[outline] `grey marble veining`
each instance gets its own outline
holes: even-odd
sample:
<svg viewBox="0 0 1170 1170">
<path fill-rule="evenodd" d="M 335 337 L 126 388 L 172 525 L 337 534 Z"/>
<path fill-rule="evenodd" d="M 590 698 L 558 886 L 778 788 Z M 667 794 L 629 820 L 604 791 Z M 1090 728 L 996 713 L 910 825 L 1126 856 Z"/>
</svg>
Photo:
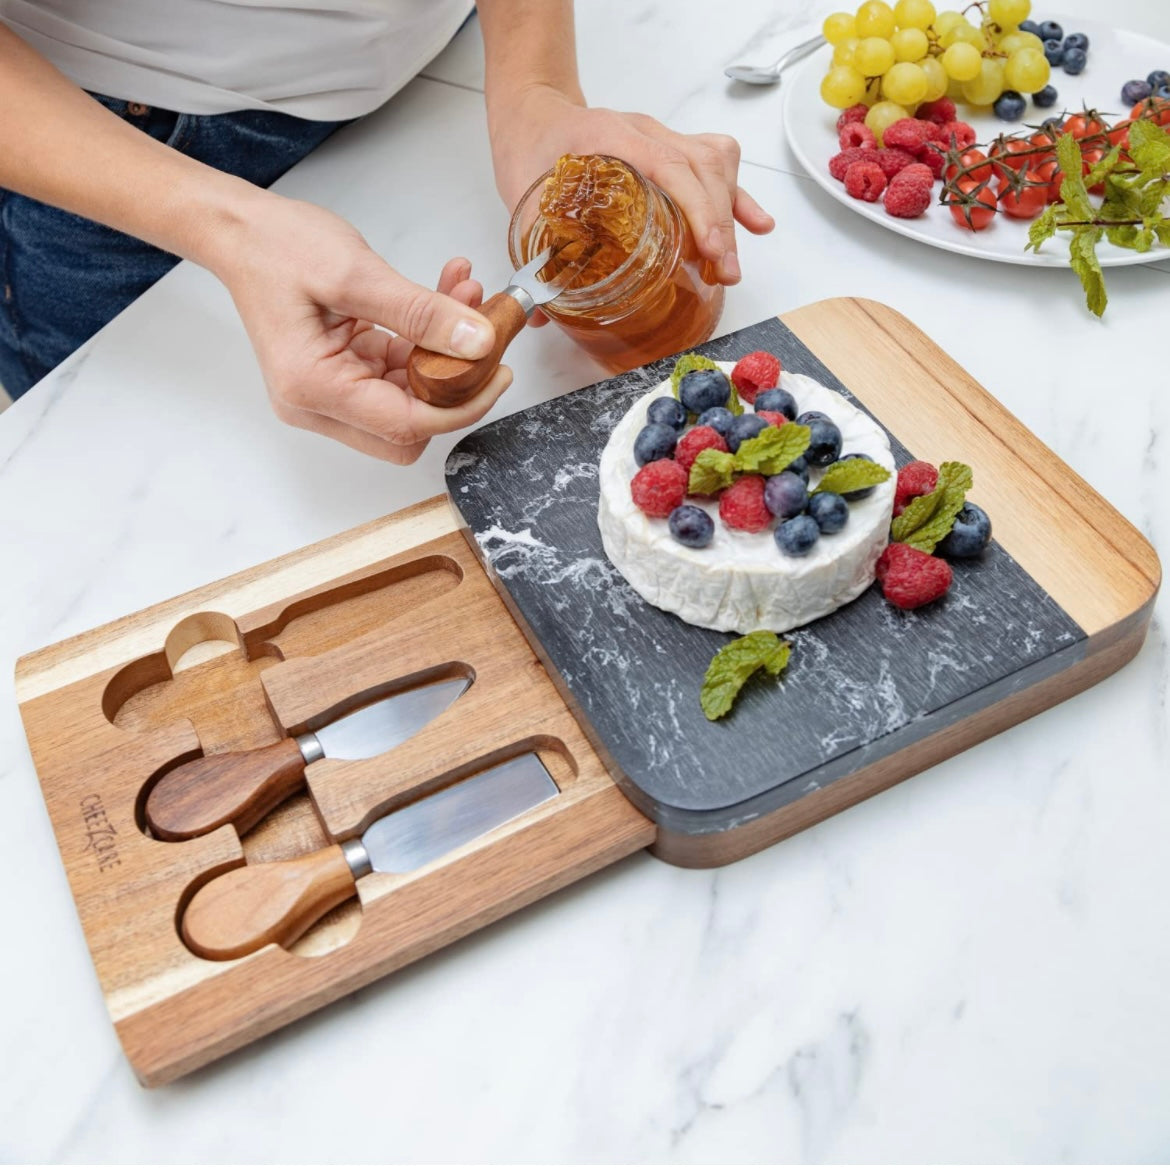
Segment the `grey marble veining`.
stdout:
<svg viewBox="0 0 1170 1170">
<path fill-rule="evenodd" d="M 873 587 L 852 604 L 787 636 L 794 649 L 780 682 L 752 679 L 729 716 L 714 724 L 704 718 L 697 699 L 707 664 L 731 636 L 694 627 L 644 602 L 606 559 L 596 522 L 598 458 L 610 432 L 632 403 L 668 374 L 674 359 L 665 359 L 490 424 L 461 441 L 447 462 L 447 484 L 486 561 L 621 772 L 619 783 L 642 810 L 676 833 L 717 833 L 771 812 L 1070 664 L 1084 651 L 1082 630 L 997 543 L 977 562 L 956 565 L 954 585 L 944 601 L 919 611 L 899 612 Z M 712 358 L 731 360 L 758 348 L 776 352 L 787 370 L 808 375 L 858 400 L 775 318 L 700 346 Z M 914 457 L 891 435 L 899 466 Z"/>
</svg>

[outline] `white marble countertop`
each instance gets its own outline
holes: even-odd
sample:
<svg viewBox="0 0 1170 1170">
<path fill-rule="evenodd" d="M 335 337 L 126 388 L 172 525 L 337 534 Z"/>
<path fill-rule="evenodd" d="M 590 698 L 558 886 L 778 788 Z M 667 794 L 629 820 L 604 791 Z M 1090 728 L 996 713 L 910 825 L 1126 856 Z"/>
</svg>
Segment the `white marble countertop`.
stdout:
<svg viewBox="0 0 1170 1170">
<path fill-rule="evenodd" d="M 0 771 L 9 827 L 0 859 L 8 937 L 0 973 L 0 1159 L 7 1161 L 1030 1161 L 1163 1160 L 1170 1152 L 1170 850 L 1167 601 L 1137 661 L 1092 690 L 777 847 L 719 871 L 681 871 L 641 854 L 170 1087 L 149 1092 L 138 1087 L 107 1020 L 7 681 L 0 707 Z M 275 422 L 231 300 L 207 273 L 184 263 L 0 419 L 0 659 L 36 648 L 439 492 L 448 442 L 439 440 L 416 467 L 395 469 Z M 726 130 L 744 143 L 744 183 L 779 220 L 772 237 L 742 239 L 743 283 L 729 293 L 723 331 L 835 294 L 875 297 L 905 313 L 946 349 L 1163 551 L 1170 549 L 1170 411 L 1163 347 L 1170 302 L 1170 263 L 1108 272 L 1111 305 L 1102 323 L 1089 317 L 1070 273 L 987 264 L 915 246 L 829 202 L 801 172 L 781 141 L 779 92 L 732 92 L 720 75 L 725 63 L 769 60 L 825 10 L 797 0 L 743 0 L 710 19 L 710 4 L 582 0 L 578 20 L 585 90 L 596 103 L 646 111 L 683 130 Z M 482 109 L 480 39 L 473 23 L 425 74 L 376 115 L 342 132 L 282 180 L 279 188 L 340 211 L 407 275 L 429 280 L 451 253 L 468 254 L 489 288 L 506 275 L 505 214 L 493 191 Z M 553 328 L 521 337 L 510 353 L 517 381 L 497 410 L 515 410 L 596 379 L 598 369 Z M 1116 22 L 1170 41 L 1170 12 L 1162 0 L 1118 0 Z M 1061 12 L 1089 16 L 1099 4 L 1062 0 Z M 425 169 L 426 185 L 399 181 Z"/>
</svg>

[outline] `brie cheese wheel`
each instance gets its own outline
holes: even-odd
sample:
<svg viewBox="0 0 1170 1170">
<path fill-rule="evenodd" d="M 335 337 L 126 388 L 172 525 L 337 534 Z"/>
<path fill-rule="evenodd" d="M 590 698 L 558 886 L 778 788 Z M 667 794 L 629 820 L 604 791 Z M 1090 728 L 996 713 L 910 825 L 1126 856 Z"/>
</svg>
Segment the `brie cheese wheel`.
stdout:
<svg viewBox="0 0 1170 1170">
<path fill-rule="evenodd" d="M 822 411 L 840 428 L 843 438 L 841 454 L 862 453 L 891 471 L 891 477 L 864 500 L 848 501 L 849 520 L 839 533 L 821 535 L 808 554 L 797 558 L 781 552 L 774 539 L 775 521 L 758 534 L 729 529 L 719 517 L 718 501 L 689 496 L 686 502 L 703 508 L 714 519 L 715 535 L 707 548 L 693 549 L 673 539 L 666 519 L 648 517 L 633 502 L 630 483 L 639 468 L 633 452 L 635 438 L 646 422 L 647 407 L 655 399 L 672 393 L 668 380 L 638 400 L 616 426 L 602 454 L 599 469 L 600 492 L 598 522 L 606 554 L 629 583 L 648 603 L 675 614 L 690 624 L 721 631 L 790 630 L 828 614 L 859 596 L 873 582 L 875 563 L 888 542 L 896 482 L 895 463 L 883 428 L 837 393 L 807 376 L 783 371 L 780 385 L 795 397 L 799 412 Z M 824 470 L 810 467 L 810 492 Z M 720 362 L 718 366 L 730 375 L 734 363 Z"/>
</svg>

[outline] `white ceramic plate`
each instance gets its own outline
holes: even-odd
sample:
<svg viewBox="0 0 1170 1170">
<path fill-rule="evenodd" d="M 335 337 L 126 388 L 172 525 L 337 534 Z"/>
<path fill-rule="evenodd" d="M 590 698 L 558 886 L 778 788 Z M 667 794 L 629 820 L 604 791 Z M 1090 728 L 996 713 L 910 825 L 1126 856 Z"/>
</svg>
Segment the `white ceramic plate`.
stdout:
<svg viewBox="0 0 1170 1170">
<path fill-rule="evenodd" d="M 1030 223 L 998 214 L 986 229 L 975 234 L 956 225 L 948 209 L 936 202 L 916 220 L 891 217 L 881 204 L 852 199 L 828 171 L 829 160 L 840 151 L 835 123 L 839 113 L 822 102 L 818 88 L 831 59 L 831 48 L 827 46 L 814 54 L 783 79 L 785 133 L 794 153 L 815 182 L 833 198 L 855 212 L 888 229 L 931 246 L 979 258 L 1017 264 L 1065 267 L 1068 263 L 1068 243 L 1060 235 L 1045 243 L 1039 253 L 1024 252 Z M 959 106 L 958 117 L 972 124 L 982 144 L 1002 132 L 1010 133 L 1067 109 L 1074 112 L 1086 105 L 1099 109 L 1111 122 L 1128 112 L 1119 99 L 1123 83 L 1159 68 L 1170 69 L 1170 45 L 1090 20 L 1065 18 L 1045 12 L 1043 19 L 1057 19 L 1067 33 L 1083 32 L 1091 38 L 1087 67 L 1075 77 L 1054 66 L 1050 83 L 1058 89 L 1059 98 L 1054 108 L 1043 110 L 1030 103 L 1020 123 L 1001 122 L 989 109 L 977 112 L 970 106 Z M 1168 258 L 1170 249 L 1160 245 L 1143 254 L 1102 241 L 1096 250 L 1102 266 L 1129 265 Z"/>
</svg>

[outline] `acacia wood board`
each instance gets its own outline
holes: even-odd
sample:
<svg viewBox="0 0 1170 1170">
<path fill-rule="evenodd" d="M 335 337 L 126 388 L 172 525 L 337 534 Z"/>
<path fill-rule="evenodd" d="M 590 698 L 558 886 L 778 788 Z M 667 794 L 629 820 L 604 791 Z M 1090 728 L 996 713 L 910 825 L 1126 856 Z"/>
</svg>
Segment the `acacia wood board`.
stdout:
<svg viewBox="0 0 1170 1170">
<path fill-rule="evenodd" d="M 874 586 L 853 603 L 786 636 L 794 650 L 780 682 L 750 682 L 730 715 L 713 724 L 698 704 L 703 674 L 714 653 L 734 636 L 695 627 L 644 602 L 606 559 L 596 521 L 599 453 L 630 405 L 668 376 L 675 358 L 667 358 L 492 423 L 460 441 L 447 462 L 448 491 L 493 578 L 627 797 L 660 826 L 656 852 L 680 864 L 707 865 L 730 860 L 809 824 L 1054 703 L 1116 669 L 1142 642 L 1160 577 L 1158 559 L 1145 539 L 935 344 L 896 312 L 874 302 L 842 299 L 821 302 L 706 343 L 698 352 L 729 361 L 759 348 L 776 353 L 786 370 L 807 374 L 851 399 L 887 429 L 898 466 L 914 458 L 964 461 L 975 471 L 972 497 L 992 517 L 994 541 L 981 559 L 955 565 L 954 584 L 946 599 L 912 613 L 893 609 Z"/>
</svg>

